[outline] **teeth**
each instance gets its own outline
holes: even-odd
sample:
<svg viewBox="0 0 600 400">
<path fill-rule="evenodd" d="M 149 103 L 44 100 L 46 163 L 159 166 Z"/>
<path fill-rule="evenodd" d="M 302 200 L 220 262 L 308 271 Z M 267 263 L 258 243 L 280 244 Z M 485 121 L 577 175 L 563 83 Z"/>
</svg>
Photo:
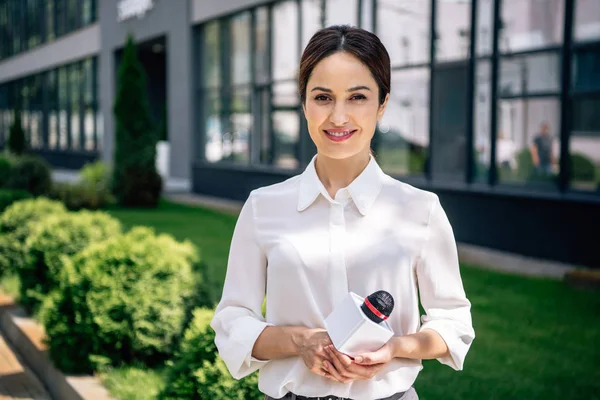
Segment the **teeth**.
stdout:
<svg viewBox="0 0 600 400">
<path fill-rule="evenodd" d="M 352 132 L 351 131 L 335 132 L 328 131 L 327 133 L 332 136 L 340 137 L 348 135 Z"/>
</svg>

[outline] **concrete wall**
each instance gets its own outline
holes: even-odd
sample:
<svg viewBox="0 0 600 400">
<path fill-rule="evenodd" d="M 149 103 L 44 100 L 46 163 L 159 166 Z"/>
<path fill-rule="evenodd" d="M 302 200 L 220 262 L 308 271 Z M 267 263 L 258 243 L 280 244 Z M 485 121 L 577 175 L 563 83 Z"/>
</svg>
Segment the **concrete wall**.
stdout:
<svg viewBox="0 0 600 400">
<path fill-rule="evenodd" d="M 37 47 L 36 48 L 9 58 L 4 61 L 0 62 L 0 83 L 6 82 L 40 72 L 90 56 L 99 54 L 101 45 L 100 38 L 100 27 L 97 22 L 85 28 L 61 37 L 53 42 Z"/>
<path fill-rule="evenodd" d="M 203 22 L 207 20 L 231 13 L 235 11 L 245 9 L 253 6 L 271 2 L 274 0 L 191 0 L 191 23 L 195 24 Z"/>
<path fill-rule="evenodd" d="M 193 131 L 192 118 L 193 103 L 192 38 L 192 27 L 190 21 L 189 0 L 154 0 L 154 7 L 141 18 L 130 19 L 122 22 L 117 22 L 117 6 L 115 1 L 99 1 L 99 18 L 101 22 L 101 60 L 99 69 L 100 89 L 99 93 L 104 119 L 105 142 L 103 159 L 110 162 L 113 158 L 114 146 L 114 132 L 115 124 L 112 110 L 116 86 L 115 51 L 123 46 L 129 32 L 134 35 L 136 42 L 141 42 L 161 36 L 166 36 L 166 66 L 168 121 L 169 140 L 171 145 L 170 166 L 170 176 L 189 179 L 191 172 L 192 138 Z"/>
</svg>

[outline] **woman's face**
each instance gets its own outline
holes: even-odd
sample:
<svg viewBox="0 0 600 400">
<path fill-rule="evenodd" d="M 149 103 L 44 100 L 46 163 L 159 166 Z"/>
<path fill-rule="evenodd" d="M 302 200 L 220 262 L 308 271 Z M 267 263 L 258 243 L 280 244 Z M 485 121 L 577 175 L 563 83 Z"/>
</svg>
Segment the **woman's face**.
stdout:
<svg viewBox="0 0 600 400">
<path fill-rule="evenodd" d="M 339 159 L 348 158 L 363 153 L 368 154 L 371 140 L 374 134 L 377 122 L 382 117 L 390 94 L 387 95 L 383 105 L 379 106 L 379 90 L 376 82 L 367 66 L 350 54 L 343 52 L 338 52 L 320 61 L 313 70 L 307 84 L 306 95 L 306 101 L 303 107 L 310 135 L 317 148 L 318 153 L 330 158 Z"/>
</svg>

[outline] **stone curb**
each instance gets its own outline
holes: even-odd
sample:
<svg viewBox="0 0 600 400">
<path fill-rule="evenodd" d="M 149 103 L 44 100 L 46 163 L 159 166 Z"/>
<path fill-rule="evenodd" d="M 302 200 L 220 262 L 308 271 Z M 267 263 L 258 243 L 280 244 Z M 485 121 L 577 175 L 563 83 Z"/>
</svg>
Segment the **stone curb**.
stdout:
<svg viewBox="0 0 600 400">
<path fill-rule="evenodd" d="M 54 399 L 65 400 L 114 400 L 97 377 L 84 375 L 78 376 L 66 376 L 53 365 L 47 353 L 47 347 L 42 341 L 45 336 L 43 327 L 27 315 L 23 308 L 17 305 L 10 296 L 0 293 L 0 329 L 4 334 L 6 339 L 11 343 L 27 365 L 36 375 Z"/>
</svg>

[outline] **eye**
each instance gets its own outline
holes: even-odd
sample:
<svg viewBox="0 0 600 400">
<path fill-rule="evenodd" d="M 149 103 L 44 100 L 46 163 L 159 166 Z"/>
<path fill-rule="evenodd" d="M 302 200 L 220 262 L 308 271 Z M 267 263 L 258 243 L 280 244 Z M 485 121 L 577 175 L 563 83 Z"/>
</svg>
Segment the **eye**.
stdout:
<svg viewBox="0 0 600 400">
<path fill-rule="evenodd" d="M 351 97 L 351 100 L 365 100 L 368 98 L 362 94 L 356 94 Z"/>
<path fill-rule="evenodd" d="M 315 97 L 316 102 L 317 101 L 328 101 L 329 99 L 329 97 L 323 94 L 320 94 Z"/>
</svg>

